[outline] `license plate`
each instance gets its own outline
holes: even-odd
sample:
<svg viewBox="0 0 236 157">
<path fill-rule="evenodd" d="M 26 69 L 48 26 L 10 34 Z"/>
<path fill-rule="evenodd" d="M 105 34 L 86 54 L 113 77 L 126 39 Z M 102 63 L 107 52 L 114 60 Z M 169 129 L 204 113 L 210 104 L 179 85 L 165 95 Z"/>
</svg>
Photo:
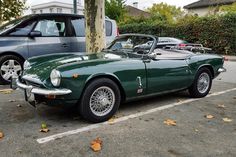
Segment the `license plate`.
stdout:
<svg viewBox="0 0 236 157">
<path fill-rule="evenodd" d="M 35 95 L 31 93 L 31 89 L 25 89 L 25 100 L 31 102 L 29 101 L 34 101 L 35 100 L 34 96 Z"/>
</svg>

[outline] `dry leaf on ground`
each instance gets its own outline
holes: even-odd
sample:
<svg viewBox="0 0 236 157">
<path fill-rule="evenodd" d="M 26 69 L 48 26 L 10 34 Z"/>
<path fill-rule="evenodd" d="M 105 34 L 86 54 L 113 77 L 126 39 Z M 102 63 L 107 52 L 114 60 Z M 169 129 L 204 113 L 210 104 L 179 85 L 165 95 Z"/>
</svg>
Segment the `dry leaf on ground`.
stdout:
<svg viewBox="0 0 236 157">
<path fill-rule="evenodd" d="M 180 99 L 177 100 L 179 103 L 182 102 L 184 101 Z"/>
<path fill-rule="evenodd" d="M 222 120 L 225 122 L 232 122 L 234 120 L 227 118 L 223 118 Z"/>
<path fill-rule="evenodd" d="M 223 104 L 219 104 L 218 106 L 217 104 L 218 108 L 223 108 L 227 107 Z"/>
<path fill-rule="evenodd" d="M 108 120 L 109 125 L 110 124 L 114 124 L 115 120 L 116 119 L 118 118 L 114 116 Z"/>
<path fill-rule="evenodd" d="M 171 119 L 168 119 L 164 121 L 164 124 L 174 126 L 176 126 L 176 121 Z"/>
<path fill-rule="evenodd" d="M 0 130 L 0 139 L 4 137 L 3 131 L 2 133 Z"/>
<path fill-rule="evenodd" d="M 9 102 L 16 102 L 16 100 L 9 100 Z"/>
<path fill-rule="evenodd" d="M 101 150 L 102 145 L 102 141 L 99 137 L 97 138 L 91 142 L 91 146 L 90 146 L 93 151 L 97 152 Z"/>
<path fill-rule="evenodd" d="M 17 107 L 22 107 L 22 105 L 20 104 L 18 104 Z"/>
<path fill-rule="evenodd" d="M 205 118 L 209 119 L 213 119 L 215 117 L 213 115 L 207 114 L 209 115 L 205 115 Z"/>
<path fill-rule="evenodd" d="M 41 129 L 38 131 L 45 133 L 49 132 L 50 130 L 47 128 L 43 128 L 45 129 Z"/>
<path fill-rule="evenodd" d="M 235 97 L 232 98 L 235 99 L 236 99 L 236 95 Z"/>
<path fill-rule="evenodd" d="M 11 89 L 2 89 L 1 91 L 0 89 L 0 93 L 5 94 L 10 94 L 14 91 Z"/>
</svg>

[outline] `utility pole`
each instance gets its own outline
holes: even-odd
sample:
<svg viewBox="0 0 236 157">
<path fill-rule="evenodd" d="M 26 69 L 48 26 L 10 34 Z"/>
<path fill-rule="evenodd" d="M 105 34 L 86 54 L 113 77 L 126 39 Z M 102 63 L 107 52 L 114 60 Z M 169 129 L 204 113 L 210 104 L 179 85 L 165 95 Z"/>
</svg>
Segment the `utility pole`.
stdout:
<svg viewBox="0 0 236 157">
<path fill-rule="evenodd" d="M 84 1 L 85 5 L 85 23 L 86 27 L 85 31 L 86 41 L 86 52 L 89 53 L 95 53 L 99 52 L 104 48 L 105 48 L 105 7 L 105 0 L 86 0 Z"/>
<path fill-rule="evenodd" d="M 74 14 L 77 14 L 77 0 L 73 0 L 73 6 Z"/>
</svg>

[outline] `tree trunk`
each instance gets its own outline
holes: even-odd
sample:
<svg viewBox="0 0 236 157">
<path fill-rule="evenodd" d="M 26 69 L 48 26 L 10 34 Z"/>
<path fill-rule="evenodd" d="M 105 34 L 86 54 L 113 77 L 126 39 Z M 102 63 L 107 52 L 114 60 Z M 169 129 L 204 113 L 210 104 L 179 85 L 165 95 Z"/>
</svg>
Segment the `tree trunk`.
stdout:
<svg viewBox="0 0 236 157">
<path fill-rule="evenodd" d="M 103 0 L 85 0 L 85 23 L 86 27 L 85 31 L 86 41 L 86 52 L 89 53 L 95 53 L 99 52 L 104 48 L 105 48 L 105 7 L 105 1 Z"/>
</svg>

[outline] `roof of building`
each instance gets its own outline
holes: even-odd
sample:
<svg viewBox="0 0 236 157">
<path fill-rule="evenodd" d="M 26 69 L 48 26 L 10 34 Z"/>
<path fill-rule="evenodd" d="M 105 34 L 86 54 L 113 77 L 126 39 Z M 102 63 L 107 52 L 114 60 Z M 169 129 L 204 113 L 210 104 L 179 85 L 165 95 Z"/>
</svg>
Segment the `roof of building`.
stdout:
<svg viewBox="0 0 236 157">
<path fill-rule="evenodd" d="M 128 5 L 126 6 L 127 14 L 130 16 L 138 16 L 149 17 L 152 15 L 149 13 L 144 11 L 132 6 Z"/>
<path fill-rule="evenodd" d="M 236 0 L 199 0 L 199 1 L 189 4 L 183 7 L 186 9 L 202 8 L 207 7 L 221 5 L 228 5 L 233 3 L 236 2 Z"/>
</svg>

